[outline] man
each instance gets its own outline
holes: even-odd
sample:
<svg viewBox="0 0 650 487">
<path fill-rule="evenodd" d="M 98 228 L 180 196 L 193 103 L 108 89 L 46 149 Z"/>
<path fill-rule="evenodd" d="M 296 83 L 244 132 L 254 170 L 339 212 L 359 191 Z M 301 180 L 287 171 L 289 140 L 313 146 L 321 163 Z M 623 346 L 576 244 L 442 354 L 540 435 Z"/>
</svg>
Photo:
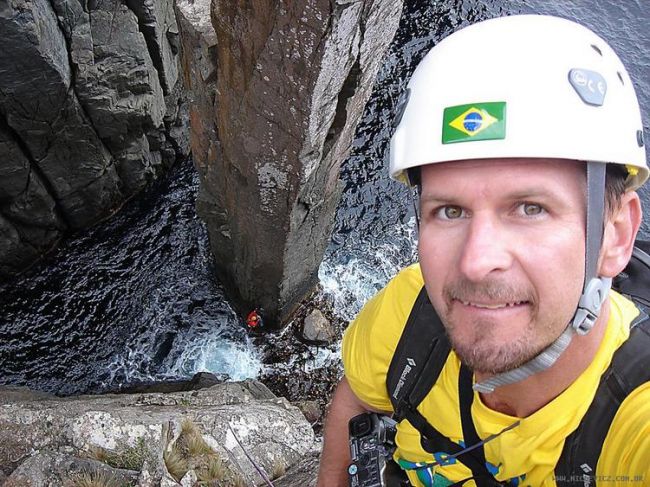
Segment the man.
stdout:
<svg viewBox="0 0 650 487">
<path fill-rule="evenodd" d="M 559 486 L 555 468 L 580 456 L 562 449 L 602 396 L 598 384 L 628 339 L 631 323 L 641 315 L 634 303 L 610 289 L 611 282 L 627 265 L 641 221 L 641 207 L 636 190 L 648 177 L 638 102 L 625 68 L 610 47 L 590 30 L 566 20 L 543 16 L 514 16 L 482 22 L 456 32 L 435 46 L 419 65 L 409 84 L 409 97 L 391 143 L 391 177 L 420 187 L 419 264 L 406 268 L 366 305 L 344 336 L 342 355 L 346 373 L 334 396 L 327 419 L 318 486 L 348 485 L 348 419 L 367 410 L 392 414 L 393 407 L 386 383 L 388 369 L 407 321 L 411 319 L 423 285 L 452 348 L 435 383 L 417 409 L 431 427 L 460 449 L 481 445 L 486 470 L 444 456 L 452 453 L 424 440 L 410 419 L 399 422 L 395 458 L 413 485 L 496 485 L 485 481 L 486 475 L 506 485 Z M 593 479 L 604 485 L 650 485 L 650 381 L 626 394 L 601 445 L 595 445 L 597 464 L 582 463 L 568 466 L 591 475 L 562 485 L 588 485 Z M 461 417 L 461 375 L 470 370 L 471 429 Z M 474 430 L 477 440 L 475 445 L 466 432 Z M 568 445 L 583 445 L 578 438 Z"/>
</svg>

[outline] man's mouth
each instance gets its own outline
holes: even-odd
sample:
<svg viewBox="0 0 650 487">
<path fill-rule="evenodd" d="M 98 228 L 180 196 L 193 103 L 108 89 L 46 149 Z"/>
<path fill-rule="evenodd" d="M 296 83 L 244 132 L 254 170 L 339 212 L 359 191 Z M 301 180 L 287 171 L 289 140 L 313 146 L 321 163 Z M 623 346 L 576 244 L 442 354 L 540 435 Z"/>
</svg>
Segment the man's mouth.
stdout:
<svg viewBox="0 0 650 487">
<path fill-rule="evenodd" d="M 460 303 L 466 306 L 470 306 L 478 308 L 494 310 L 518 306 L 528 304 L 528 301 L 501 302 L 499 303 L 484 303 L 468 301 L 457 299 Z"/>
</svg>

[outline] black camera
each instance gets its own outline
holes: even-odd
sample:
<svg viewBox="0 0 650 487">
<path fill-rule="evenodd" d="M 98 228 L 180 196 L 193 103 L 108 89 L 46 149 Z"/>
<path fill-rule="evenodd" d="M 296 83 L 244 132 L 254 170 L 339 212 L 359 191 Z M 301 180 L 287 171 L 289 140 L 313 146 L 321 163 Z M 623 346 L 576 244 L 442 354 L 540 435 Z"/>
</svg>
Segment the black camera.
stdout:
<svg viewBox="0 0 650 487">
<path fill-rule="evenodd" d="M 365 413 L 354 417 L 349 422 L 350 449 L 352 461 L 348 469 L 350 487 L 380 487 L 404 485 L 405 476 L 397 464 L 391 460 L 395 447 L 396 421 L 386 416 L 373 413 Z"/>
</svg>

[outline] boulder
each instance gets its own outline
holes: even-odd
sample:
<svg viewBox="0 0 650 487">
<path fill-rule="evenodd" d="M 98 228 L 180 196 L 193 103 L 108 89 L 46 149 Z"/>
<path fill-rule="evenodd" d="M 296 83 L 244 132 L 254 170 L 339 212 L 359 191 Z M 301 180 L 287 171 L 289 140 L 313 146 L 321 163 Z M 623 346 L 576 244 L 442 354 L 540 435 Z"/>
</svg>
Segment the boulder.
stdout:
<svg viewBox="0 0 650 487">
<path fill-rule="evenodd" d="M 299 408 L 307 420 L 311 424 L 315 424 L 323 419 L 323 411 L 318 401 L 310 400 L 304 400 L 302 401 L 298 401 L 291 403 Z"/>
<path fill-rule="evenodd" d="M 336 337 L 336 333 L 330 322 L 320 310 L 314 309 L 304 320 L 302 330 L 302 338 L 309 343 L 320 344 L 330 344 Z"/>
<path fill-rule="evenodd" d="M 191 109 L 192 146 L 201 179 L 201 191 L 197 205 L 200 216 L 207 222 L 212 250 L 216 258 L 217 273 L 242 314 L 259 307 L 268 326 L 282 325 L 317 282 L 317 272 L 331 231 L 340 193 L 338 170 L 349 151 L 355 128 L 368 98 L 384 52 L 397 29 L 402 2 L 383 0 L 342 1 L 302 0 L 294 2 L 266 0 L 245 4 L 216 0 L 181 0 L 177 3 L 185 69 L 194 102 Z M 213 28 L 206 22 L 209 7 Z"/>
</svg>

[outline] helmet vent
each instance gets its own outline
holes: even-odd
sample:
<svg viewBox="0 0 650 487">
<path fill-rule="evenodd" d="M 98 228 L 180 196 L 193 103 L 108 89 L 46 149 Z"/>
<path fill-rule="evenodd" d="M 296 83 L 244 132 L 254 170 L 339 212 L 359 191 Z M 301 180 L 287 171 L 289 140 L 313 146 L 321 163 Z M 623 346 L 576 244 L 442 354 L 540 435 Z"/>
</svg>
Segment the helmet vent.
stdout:
<svg viewBox="0 0 650 487">
<path fill-rule="evenodd" d="M 602 56 L 603 55 L 601 49 L 597 46 L 594 44 L 591 45 L 591 46 L 598 54 Z"/>
<path fill-rule="evenodd" d="M 402 92 L 398 99 L 395 109 L 395 114 L 393 122 L 393 129 L 395 130 L 400 123 L 406 109 L 411 92 L 410 88 L 408 88 L 403 92 Z"/>
<path fill-rule="evenodd" d="M 639 146 L 640 147 L 644 147 L 644 138 L 643 131 L 641 130 L 637 130 L 637 142 Z"/>
<path fill-rule="evenodd" d="M 618 70 L 617 73 L 618 77 L 622 84 L 623 85 L 625 84 L 621 73 Z"/>
</svg>

